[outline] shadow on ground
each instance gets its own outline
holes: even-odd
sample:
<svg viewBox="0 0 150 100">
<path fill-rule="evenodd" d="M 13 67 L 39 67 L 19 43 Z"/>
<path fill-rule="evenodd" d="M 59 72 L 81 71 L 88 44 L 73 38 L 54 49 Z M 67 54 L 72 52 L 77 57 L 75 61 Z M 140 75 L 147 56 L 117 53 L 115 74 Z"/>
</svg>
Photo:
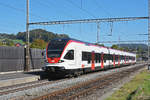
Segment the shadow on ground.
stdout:
<svg viewBox="0 0 150 100">
<path fill-rule="evenodd" d="M 24 74 L 28 74 L 40 76 L 41 81 L 42 80 L 46 79 L 51 80 L 56 80 L 60 79 L 65 78 L 65 76 L 59 75 L 57 75 L 53 73 L 47 73 L 43 71 L 36 71 L 32 72 L 24 72 Z"/>
</svg>

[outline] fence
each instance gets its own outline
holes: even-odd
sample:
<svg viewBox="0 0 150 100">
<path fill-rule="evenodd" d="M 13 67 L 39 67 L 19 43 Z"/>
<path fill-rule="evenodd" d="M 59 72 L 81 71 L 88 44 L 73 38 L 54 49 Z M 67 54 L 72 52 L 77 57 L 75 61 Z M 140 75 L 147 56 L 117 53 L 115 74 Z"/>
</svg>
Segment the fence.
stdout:
<svg viewBox="0 0 150 100">
<path fill-rule="evenodd" d="M 0 46 L 0 72 L 1 72 L 15 71 L 24 70 L 25 64 L 25 48 L 21 47 L 10 47 Z M 30 61 L 31 63 L 30 64 L 31 68 L 29 69 L 38 69 L 42 67 L 43 65 L 44 67 L 44 59 L 42 55 L 42 53 L 43 51 L 39 49 L 30 49 L 30 56 L 31 54 Z"/>
</svg>

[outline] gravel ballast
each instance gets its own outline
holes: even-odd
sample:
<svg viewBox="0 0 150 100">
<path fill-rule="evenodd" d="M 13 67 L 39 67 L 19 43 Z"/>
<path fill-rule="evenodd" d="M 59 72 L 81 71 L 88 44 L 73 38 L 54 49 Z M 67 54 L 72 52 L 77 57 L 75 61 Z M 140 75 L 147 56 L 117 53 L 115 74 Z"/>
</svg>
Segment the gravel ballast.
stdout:
<svg viewBox="0 0 150 100">
<path fill-rule="evenodd" d="M 89 80 L 91 80 L 96 78 L 101 77 L 105 75 L 106 75 L 117 72 L 127 69 L 129 69 L 137 66 L 138 65 L 134 65 L 130 66 L 121 68 L 115 69 L 104 71 L 100 71 L 95 73 L 83 75 L 76 78 L 72 78 L 65 80 L 55 83 L 53 83 L 51 84 L 38 87 L 29 89 L 26 90 L 13 93 L 12 93 L 5 95 L 0 96 L 0 100 L 7 100 L 13 98 L 18 98 L 18 100 L 22 99 L 27 100 L 32 99 L 36 97 L 41 96 L 48 93 L 52 93 L 52 92 L 67 88 L 86 81 Z M 87 99 L 90 100 L 92 99 Z"/>
</svg>

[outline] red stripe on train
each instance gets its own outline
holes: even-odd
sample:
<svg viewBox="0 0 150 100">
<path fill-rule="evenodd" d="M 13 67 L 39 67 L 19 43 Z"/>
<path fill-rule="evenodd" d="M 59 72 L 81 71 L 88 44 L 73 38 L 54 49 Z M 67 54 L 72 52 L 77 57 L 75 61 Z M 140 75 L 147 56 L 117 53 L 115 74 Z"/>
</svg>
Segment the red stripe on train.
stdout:
<svg viewBox="0 0 150 100">
<path fill-rule="evenodd" d="M 126 63 L 126 55 L 125 57 L 125 65 Z"/>
<path fill-rule="evenodd" d="M 113 55 L 113 65 L 115 68 L 115 55 Z"/>
<path fill-rule="evenodd" d="M 118 54 L 118 66 L 120 66 L 120 59 Z"/>
<path fill-rule="evenodd" d="M 81 67 L 84 68 L 84 64 L 82 64 Z"/>
<path fill-rule="evenodd" d="M 92 52 L 92 59 L 91 70 L 95 70 L 95 61 L 94 63 L 95 58 L 95 54 L 96 53 Z"/>
<path fill-rule="evenodd" d="M 103 69 L 104 68 L 104 64 L 103 59 L 104 54 L 102 52 L 101 57 L 101 68 Z"/>
</svg>

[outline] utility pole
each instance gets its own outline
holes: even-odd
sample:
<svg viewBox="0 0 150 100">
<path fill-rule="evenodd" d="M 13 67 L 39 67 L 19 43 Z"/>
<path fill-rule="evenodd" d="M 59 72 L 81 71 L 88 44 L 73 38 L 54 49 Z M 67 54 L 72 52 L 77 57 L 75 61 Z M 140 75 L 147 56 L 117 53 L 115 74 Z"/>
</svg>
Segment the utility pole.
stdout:
<svg viewBox="0 0 150 100">
<path fill-rule="evenodd" d="M 26 47 L 26 58 L 25 67 L 24 71 L 29 71 L 30 69 L 30 61 L 29 57 L 30 59 L 29 46 L 29 0 L 27 0 L 26 3 L 27 9 L 26 7 L 27 12 L 26 15 L 27 13 L 26 18 L 26 44 L 27 42 Z"/>
<path fill-rule="evenodd" d="M 150 70 L 150 62 L 149 64 L 150 60 L 150 0 L 148 0 L 148 70 Z"/>
<path fill-rule="evenodd" d="M 99 39 L 100 27 L 100 22 L 97 22 L 97 39 L 96 43 L 99 43 Z"/>
</svg>

